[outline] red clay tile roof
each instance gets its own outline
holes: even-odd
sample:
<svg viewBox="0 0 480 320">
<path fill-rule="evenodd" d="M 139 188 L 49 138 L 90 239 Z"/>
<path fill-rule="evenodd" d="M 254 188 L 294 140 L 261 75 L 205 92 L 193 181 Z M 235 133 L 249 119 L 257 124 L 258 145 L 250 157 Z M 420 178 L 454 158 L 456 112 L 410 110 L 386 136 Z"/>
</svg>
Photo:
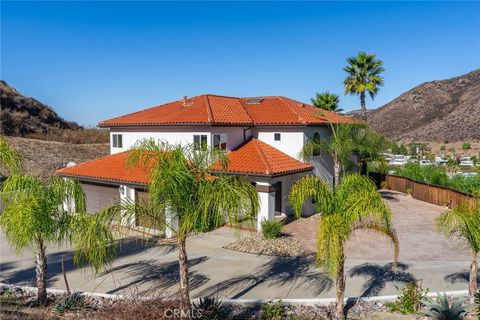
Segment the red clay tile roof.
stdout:
<svg viewBox="0 0 480 320">
<path fill-rule="evenodd" d="M 186 101 L 180 100 L 100 122 L 99 127 L 154 125 L 276 125 L 317 125 L 329 123 L 352 122 L 349 118 L 339 114 L 322 110 L 306 104 L 284 97 L 266 97 L 240 98 L 211 95 L 203 95 L 186 99 Z"/>
<path fill-rule="evenodd" d="M 212 168 L 212 172 L 222 172 L 244 174 L 267 175 L 272 176 L 313 170 L 313 166 L 307 163 L 304 163 L 293 158 L 273 147 L 257 139 L 253 138 L 240 146 L 236 149 L 228 154 L 228 165 L 225 169 L 218 164 Z"/>
<path fill-rule="evenodd" d="M 301 162 L 291 157 L 269 145 L 257 139 L 253 138 L 228 154 L 228 165 L 225 169 L 219 165 L 212 166 L 212 172 L 223 172 L 227 173 L 265 175 L 271 176 L 287 174 L 312 170 L 313 166 L 307 163 Z M 130 167 L 127 165 L 128 151 L 125 152 L 118 153 L 75 165 L 75 166 L 63 168 L 56 171 L 58 175 L 77 178 L 82 180 L 82 178 L 96 180 L 148 185 L 149 175 L 148 169 L 144 169 L 139 167 Z"/>
<path fill-rule="evenodd" d="M 68 176 L 78 178 L 84 178 L 96 180 L 106 180 L 138 184 L 147 184 L 149 175 L 148 170 L 137 167 L 130 167 L 127 165 L 128 151 L 110 155 L 75 165 L 75 166 L 63 168 L 56 171 L 56 173 L 62 176 Z"/>
</svg>

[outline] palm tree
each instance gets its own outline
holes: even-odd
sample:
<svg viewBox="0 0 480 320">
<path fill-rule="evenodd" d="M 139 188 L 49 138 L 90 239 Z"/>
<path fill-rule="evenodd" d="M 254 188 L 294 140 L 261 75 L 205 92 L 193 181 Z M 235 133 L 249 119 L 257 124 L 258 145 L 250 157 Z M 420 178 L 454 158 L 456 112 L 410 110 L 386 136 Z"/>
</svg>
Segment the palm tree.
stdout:
<svg viewBox="0 0 480 320">
<path fill-rule="evenodd" d="M 308 141 L 300 152 L 300 156 L 305 160 L 307 160 L 312 156 L 318 155 L 322 152 L 326 152 L 332 156 L 334 167 L 334 178 L 333 185 L 336 186 L 340 183 L 340 172 L 349 164 L 351 164 L 350 158 L 355 150 L 355 141 L 352 132 L 353 125 L 339 124 L 331 124 L 331 135 L 325 139 L 313 139 Z"/>
<path fill-rule="evenodd" d="M 335 112 L 340 112 L 344 110 L 339 107 L 339 104 L 340 100 L 338 95 L 327 91 L 320 93 L 316 93 L 316 97 L 311 99 L 313 106 L 330 111 Z"/>
<path fill-rule="evenodd" d="M 129 161 L 130 165 L 150 167 L 151 171 L 149 190 L 150 207 L 157 210 L 148 210 L 153 221 L 166 223 L 166 227 L 175 232 L 179 249 L 180 300 L 182 309 L 190 306 L 189 272 L 188 273 L 186 240 L 187 236 L 195 232 L 206 232 L 212 228 L 222 226 L 226 221 L 234 222 L 243 217 L 256 215 L 258 208 L 258 200 L 256 191 L 252 184 L 240 177 L 220 175 L 216 176 L 210 175 L 209 170 L 213 164 L 219 162 L 225 165 L 226 161 L 225 155 L 218 149 L 197 148 L 191 144 L 186 146 L 163 144 L 158 144 L 152 140 L 144 140 L 139 142 L 129 155 Z M 128 209 L 127 213 L 139 212 L 138 206 L 135 210 Z"/>
<path fill-rule="evenodd" d="M 366 105 L 365 101 L 366 97 L 365 93 L 367 92 L 373 100 L 379 89 L 383 85 L 384 81 L 383 77 L 381 75 L 384 70 L 382 60 L 376 58 L 376 54 L 369 54 L 365 52 L 359 52 L 356 57 L 350 57 L 346 59 L 348 65 L 344 67 L 344 71 L 347 72 L 347 76 L 344 81 L 345 94 L 361 95 L 360 96 L 362 120 L 367 121 Z"/>
<path fill-rule="evenodd" d="M 314 176 L 307 176 L 294 183 L 289 195 L 289 202 L 296 216 L 300 216 L 304 204 L 309 200 L 313 201 L 317 212 L 321 213 L 321 219 L 317 242 L 316 262 L 320 268 L 336 279 L 336 314 L 338 318 L 344 318 L 344 304 L 345 282 L 344 269 L 345 257 L 344 246 L 355 230 L 368 229 L 385 235 L 391 239 L 394 245 L 394 260 L 393 267 L 396 267 L 399 249 L 397 237 L 391 222 L 391 211 L 376 189 L 375 185 L 369 178 L 355 174 L 350 174 L 345 176 L 337 188 L 333 189 L 328 183 Z"/>
<path fill-rule="evenodd" d="M 358 162 L 360 165 L 360 172 L 363 174 L 367 174 L 367 163 L 375 161 L 384 161 L 383 152 L 391 146 L 391 142 L 383 136 L 370 129 L 367 125 L 357 125 L 351 130 L 355 131 L 353 133 L 355 148 L 355 153 L 358 157 Z"/>
<path fill-rule="evenodd" d="M 460 240 L 462 244 L 467 244 L 472 253 L 472 262 L 470 267 L 469 284 L 469 294 L 471 295 L 475 294 L 477 287 L 477 274 L 478 270 L 477 261 L 478 254 L 480 251 L 480 203 L 478 199 L 476 202 L 470 203 L 463 203 L 453 209 L 446 212 L 438 216 L 435 221 L 437 229 L 440 232 L 450 239 Z"/>
<path fill-rule="evenodd" d="M 110 230 L 99 217 L 103 216 L 89 215 L 85 213 L 85 198 L 79 183 L 71 180 L 54 177 L 46 185 L 37 178 L 29 175 L 11 175 L 2 185 L 0 194 L 3 202 L 3 212 L 0 218 L 0 224 L 10 244 L 19 252 L 28 249 L 33 250 L 36 254 L 36 280 L 38 301 L 41 306 L 46 306 L 47 302 L 46 282 L 47 260 L 46 251 L 48 243 L 68 243 L 74 246 L 76 254 L 74 260 L 77 265 L 86 262 L 90 262 L 97 272 L 103 266 L 110 263 L 114 257 L 113 236 Z M 76 213 L 72 214 L 73 209 L 66 208 L 66 202 L 74 204 Z"/>
<path fill-rule="evenodd" d="M 19 171 L 21 165 L 21 161 L 20 156 L 7 142 L 0 134 L 0 167 L 2 167 L 11 173 L 14 173 Z"/>
</svg>

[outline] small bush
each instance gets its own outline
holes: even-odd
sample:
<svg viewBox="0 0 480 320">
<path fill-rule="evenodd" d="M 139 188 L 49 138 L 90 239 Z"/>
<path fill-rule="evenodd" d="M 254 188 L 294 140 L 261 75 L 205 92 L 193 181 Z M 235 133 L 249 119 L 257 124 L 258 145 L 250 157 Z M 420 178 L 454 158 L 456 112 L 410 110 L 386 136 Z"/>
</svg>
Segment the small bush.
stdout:
<svg viewBox="0 0 480 320">
<path fill-rule="evenodd" d="M 407 188 L 406 191 L 407 194 L 410 195 L 414 192 L 413 191 L 411 188 Z"/>
<path fill-rule="evenodd" d="M 428 289 L 424 290 L 422 289 L 421 285 L 417 280 L 412 282 L 408 283 L 402 288 L 395 286 L 399 293 L 396 301 L 392 303 L 386 303 L 392 312 L 399 312 L 403 314 L 414 314 L 419 312 L 423 299 L 424 301 L 428 292 Z"/>
<path fill-rule="evenodd" d="M 445 293 L 443 294 L 438 294 L 438 298 L 434 301 L 430 299 L 424 301 L 425 309 L 425 315 L 429 317 L 433 320 L 461 320 L 467 315 L 467 311 L 464 305 L 465 299 L 458 299 L 452 302 L 451 306 Z"/>
<path fill-rule="evenodd" d="M 381 184 L 381 189 L 389 190 L 387 189 L 389 189 L 389 185 L 388 185 L 387 181 L 382 181 Z"/>
<path fill-rule="evenodd" d="M 477 291 L 474 296 L 474 300 L 476 311 L 477 316 L 480 320 L 480 291 Z"/>
<path fill-rule="evenodd" d="M 54 310 L 58 313 L 63 314 L 64 312 L 72 310 L 81 306 L 84 300 L 84 296 L 79 293 L 80 292 L 76 292 L 61 300 L 55 305 Z"/>
<path fill-rule="evenodd" d="M 263 320 L 282 320 L 286 318 L 286 312 L 285 307 L 282 302 L 281 300 L 274 300 L 276 301 L 271 301 L 266 304 L 263 305 L 261 311 L 261 315 L 260 319 Z"/>
<path fill-rule="evenodd" d="M 263 237 L 266 239 L 275 239 L 280 237 L 283 225 L 283 224 L 275 220 L 264 220 L 261 224 Z"/>
<path fill-rule="evenodd" d="M 464 142 L 462 146 L 463 151 L 464 150 L 468 150 L 471 149 L 471 143 L 467 142 Z"/>
<path fill-rule="evenodd" d="M 194 309 L 201 311 L 202 316 L 202 320 L 220 320 L 228 318 L 229 311 L 226 307 L 222 306 L 219 300 L 214 297 L 204 297 L 199 299 L 197 303 L 193 303 Z"/>
</svg>

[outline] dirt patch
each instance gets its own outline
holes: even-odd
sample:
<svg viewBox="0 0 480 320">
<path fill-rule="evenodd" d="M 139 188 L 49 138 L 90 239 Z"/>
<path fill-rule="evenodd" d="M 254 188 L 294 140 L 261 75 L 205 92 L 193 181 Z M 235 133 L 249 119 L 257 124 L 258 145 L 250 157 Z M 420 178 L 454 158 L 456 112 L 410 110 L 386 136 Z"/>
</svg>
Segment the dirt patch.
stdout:
<svg viewBox="0 0 480 320">
<path fill-rule="evenodd" d="M 272 256 L 293 257 L 305 257 L 312 253 L 305 249 L 297 239 L 289 235 L 285 235 L 276 239 L 264 239 L 261 234 L 255 234 L 255 235 L 243 238 L 233 242 L 223 247 L 227 249 L 247 253 Z"/>
<path fill-rule="evenodd" d="M 8 143 L 21 154 L 23 162 L 23 171 L 38 177 L 44 180 L 48 179 L 57 169 L 61 168 L 63 163 L 71 161 L 79 163 L 94 159 L 109 154 L 109 144 L 75 144 L 59 142 L 38 140 L 18 137 L 5 137 Z"/>
</svg>

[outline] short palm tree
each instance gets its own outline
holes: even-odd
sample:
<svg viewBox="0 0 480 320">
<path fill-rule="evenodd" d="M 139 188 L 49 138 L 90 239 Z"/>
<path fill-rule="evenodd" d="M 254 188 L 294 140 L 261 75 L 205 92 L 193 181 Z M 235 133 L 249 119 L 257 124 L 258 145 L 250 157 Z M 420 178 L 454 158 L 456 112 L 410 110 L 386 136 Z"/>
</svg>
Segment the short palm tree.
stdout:
<svg viewBox="0 0 480 320">
<path fill-rule="evenodd" d="M 358 163 L 360 164 L 361 174 L 367 174 L 367 164 L 371 162 L 377 161 L 381 162 L 384 160 L 383 153 L 391 146 L 391 142 L 388 139 L 372 130 L 366 125 L 356 125 L 354 129 L 353 135 L 355 142 L 355 153 L 358 157 Z"/>
<path fill-rule="evenodd" d="M 187 308 L 190 304 L 189 271 L 188 273 L 186 240 L 187 236 L 193 233 L 207 231 L 211 228 L 221 226 L 227 221 L 232 223 L 243 217 L 252 217 L 256 215 L 258 210 L 258 200 L 256 191 L 253 185 L 240 177 L 219 175 L 213 176 L 209 170 L 213 164 L 218 163 L 226 164 L 225 154 L 218 150 L 210 150 L 205 147 L 199 148 L 192 145 L 185 146 L 164 144 L 158 144 L 152 140 L 144 140 L 139 142 L 129 155 L 129 161 L 130 165 L 149 167 L 151 171 L 149 189 L 149 206 L 157 210 L 148 210 L 153 213 L 152 221 L 162 222 L 176 234 L 179 251 L 180 296 L 182 308 Z M 138 207 L 134 210 L 127 210 L 127 214 L 138 211 Z"/>
<path fill-rule="evenodd" d="M 344 81 L 344 88 L 345 94 L 360 95 L 361 111 L 362 118 L 365 122 L 367 119 L 366 106 L 366 91 L 373 100 L 379 89 L 383 85 L 384 80 L 381 74 L 384 72 L 383 64 L 382 60 L 376 58 L 376 54 L 369 54 L 365 52 L 359 52 L 357 56 L 347 58 L 347 65 L 343 70 L 348 74 Z"/>
<path fill-rule="evenodd" d="M 335 112 L 340 112 L 344 110 L 339 107 L 340 100 L 338 95 L 327 91 L 320 93 L 316 93 L 316 97 L 311 99 L 313 106 L 330 111 Z"/>
<path fill-rule="evenodd" d="M 459 240 L 462 245 L 467 245 L 470 249 L 472 253 L 472 262 L 470 267 L 469 284 L 469 294 L 471 295 L 475 294 L 477 287 L 477 275 L 478 269 L 477 260 L 480 249 L 480 203 L 478 199 L 476 202 L 470 203 L 463 203 L 453 209 L 446 212 L 438 216 L 435 221 L 437 229 L 451 239 Z"/>
<path fill-rule="evenodd" d="M 336 315 L 340 318 L 344 318 L 344 308 L 345 278 L 344 271 L 345 255 L 344 248 L 347 241 L 356 230 L 363 229 L 368 229 L 385 235 L 391 239 L 394 245 L 394 268 L 397 262 L 399 249 L 398 240 L 391 222 L 391 211 L 376 189 L 375 185 L 369 178 L 355 174 L 350 174 L 345 176 L 340 184 L 334 189 L 326 182 L 315 176 L 306 176 L 293 184 L 289 197 L 289 202 L 296 216 L 300 216 L 304 204 L 309 200 L 313 201 L 316 209 L 321 215 L 320 227 L 317 240 L 317 247 L 316 260 L 319 267 L 336 279 Z"/>
<path fill-rule="evenodd" d="M 36 177 L 28 175 L 12 175 L 1 186 L 1 195 L 3 203 L 3 212 L 0 216 L 0 225 L 11 245 L 18 251 L 29 249 L 36 253 L 36 280 L 38 301 L 41 306 L 45 306 L 47 302 L 46 282 L 47 260 L 46 250 L 48 243 L 67 243 L 73 245 L 75 249 L 75 263 L 80 264 L 87 262 L 91 263 L 96 270 L 111 262 L 114 257 L 113 236 L 110 230 L 98 216 L 85 214 L 85 198 L 79 183 L 71 180 L 54 177 L 46 185 Z M 74 204 L 75 212 L 64 205 L 68 203 Z"/>
<path fill-rule="evenodd" d="M 331 124 L 331 135 L 325 139 L 313 139 L 308 141 L 300 152 L 300 156 L 305 160 L 307 160 L 312 156 L 319 155 L 322 151 L 332 156 L 334 167 L 334 179 L 333 183 L 336 187 L 340 182 L 340 173 L 347 165 L 351 164 L 350 158 L 355 150 L 355 140 L 353 134 L 353 128 L 351 125 L 343 124 Z"/>
<path fill-rule="evenodd" d="M 5 169 L 11 173 L 14 173 L 19 171 L 21 165 L 21 161 L 20 156 L 7 142 L 0 134 L 0 167 Z"/>
</svg>

